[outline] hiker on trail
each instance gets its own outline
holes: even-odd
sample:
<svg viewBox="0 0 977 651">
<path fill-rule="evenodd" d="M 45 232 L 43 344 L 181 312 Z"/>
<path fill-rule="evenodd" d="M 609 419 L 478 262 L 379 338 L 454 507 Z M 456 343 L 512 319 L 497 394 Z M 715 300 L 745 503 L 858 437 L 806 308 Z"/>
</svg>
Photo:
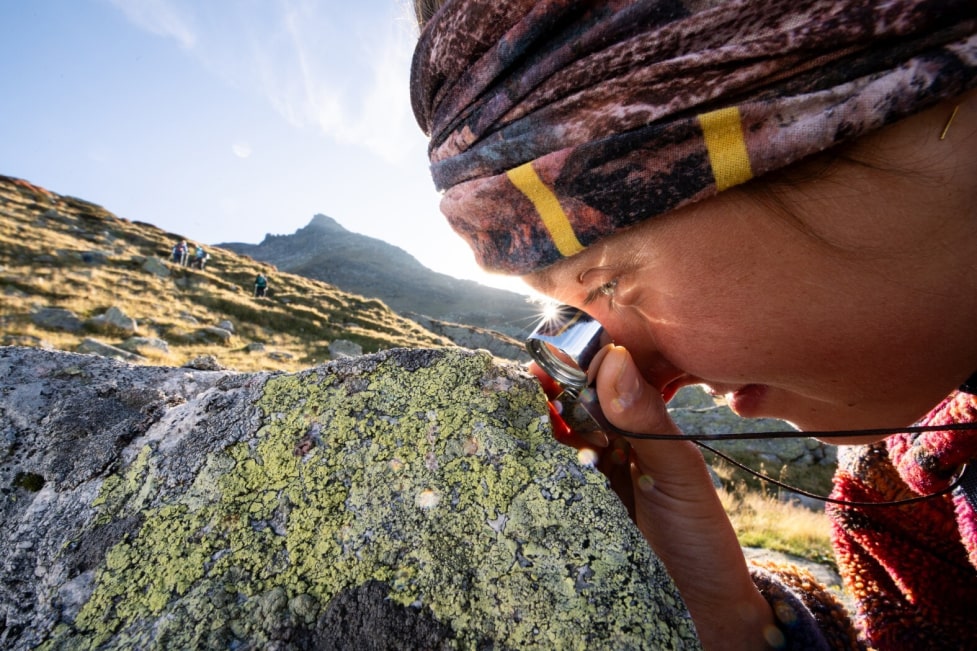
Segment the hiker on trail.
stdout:
<svg viewBox="0 0 977 651">
<path fill-rule="evenodd" d="M 199 243 L 196 247 L 194 255 L 190 265 L 202 270 L 204 269 L 206 262 L 209 258 L 209 255 L 204 248 Z"/>
<path fill-rule="evenodd" d="M 585 439 L 567 431 L 561 441 L 591 449 L 677 586 L 706 649 L 790 648 L 977 649 L 977 497 L 966 486 L 977 484 L 977 150 L 977 3 L 910 0 L 777 2 L 657 1 L 415 0 L 421 30 L 411 73 L 412 108 L 429 141 L 431 169 L 445 215 L 487 270 L 521 276 L 532 288 L 591 314 L 615 341 L 589 370 L 604 415 L 620 432 Z M 784 419 L 816 437 L 842 446 L 829 513 L 838 566 L 857 609 L 849 615 L 834 596 L 792 566 L 762 567 L 748 565 L 697 446 L 671 421 L 665 404 L 681 386 L 704 383 L 742 416 Z M 902 506 L 875 506 L 909 497 L 925 498 Z M 665 435 L 676 440 L 640 439 L 627 433 Z M 613 451 L 623 447 L 625 463 L 615 467 Z"/>
<path fill-rule="evenodd" d="M 268 281 L 265 275 L 261 273 L 259 273 L 256 278 L 254 285 L 254 297 L 265 297 L 268 285 Z"/>
<path fill-rule="evenodd" d="M 177 242 L 174 246 L 172 250 L 171 261 L 177 264 L 181 264 L 184 254 L 184 242 Z"/>
<path fill-rule="evenodd" d="M 184 267 L 188 265 L 189 252 L 189 248 L 188 244 L 186 240 L 182 240 L 179 245 L 179 251 L 180 257 L 179 264 Z"/>
</svg>

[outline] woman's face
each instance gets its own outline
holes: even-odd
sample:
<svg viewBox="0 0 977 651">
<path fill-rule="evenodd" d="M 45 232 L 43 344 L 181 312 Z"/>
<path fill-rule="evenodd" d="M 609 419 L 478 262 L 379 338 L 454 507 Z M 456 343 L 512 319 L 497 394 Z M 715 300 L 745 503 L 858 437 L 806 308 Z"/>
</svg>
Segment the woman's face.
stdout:
<svg viewBox="0 0 977 651">
<path fill-rule="evenodd" d="M 977 369 L 974 323 L 977 318 L 977 261 L 975 169 L 929 156 L 927 175 L 909 175 L 842 161 L 820 177 L 783 190 L 782 202 L 764 201 L 751 191 L 735 189 L 612 237 L 544 271 L 525 277 L 530 285 L 562 302 L 581 308 L 603 323 L 616 343 L 629 349 L 644 377 L 668 399 L 683 385 L 706 383 L 714 393 L 726 395 L 731 408 L 744 417 L 777 417 L 810 431 L 906 426 L 920 417 Z M 891 138 L 868 144 L 876 150 L 890 153 Z M 897 129 L 894 136 L 909 138 L 912 147 L 928 146 Z"/>
</svg>

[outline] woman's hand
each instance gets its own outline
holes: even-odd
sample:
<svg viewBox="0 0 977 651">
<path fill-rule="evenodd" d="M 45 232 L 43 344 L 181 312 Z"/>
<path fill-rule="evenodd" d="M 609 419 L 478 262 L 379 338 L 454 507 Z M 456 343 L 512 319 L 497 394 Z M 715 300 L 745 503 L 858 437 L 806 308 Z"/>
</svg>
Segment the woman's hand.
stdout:
<svg viewBox="0 0 977 651">
<path fill-rule="evenodd" d="M 698 448 L 684 436 L 670 418 L 659 389 L 645 382 L 626 349 L 612 345 L 600 361 L 595 385 L 605 418 L 622 430 L 640 433 L 674 434 L 678 440 L 648 440 L 593 436 L 582 438 L 569 432 L 558 438 L 577 448 L 588 447 L 600 454 L 599 468 L 606 474 L 645 538 L 665 565 L 679 589 L 694 620 L 702 643 L 706 649 L 766 648 L 768 634 L 775 630 L 771 609 L 752 583 L 739 542 L 714 488 L 704 460 Z"/>
<path fill-rule="evenodd" d="M 584 432 L 572 430 L 562 418 L 562 404 L 557 400 L 563 389 L 540 367 L 533 361 L 529 366 L 529 370 L 537 377 L 550 401 L 549 405 L 554 437 L 560 442 L 576 449 L 590 451 L 596 458 L 595 466 L 607 477 L 611 486 L 627 509 L 631 519 L 635 519 L 633 492 L 630 467 L 631 461 L 631 449 L 628 440 L 614 434 L 608 434 L 598 430 Z"/>
</svg>

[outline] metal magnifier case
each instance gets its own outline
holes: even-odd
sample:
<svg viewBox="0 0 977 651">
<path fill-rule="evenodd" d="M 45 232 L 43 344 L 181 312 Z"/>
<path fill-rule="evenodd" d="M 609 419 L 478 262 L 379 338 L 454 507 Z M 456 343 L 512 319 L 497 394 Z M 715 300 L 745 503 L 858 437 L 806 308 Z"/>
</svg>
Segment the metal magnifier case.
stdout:
<svg viewBox="0 0 977 651">
<path fill-rule="evenodd" d="M 597 400 L 596 392 L 590 385 L 592 379 L 589 375 L 590 364 L 601 350 L 613 341 L 600 323 L 584 312 L 570 306 L 560 306 L 555 311 L 555 315 L 543 320 L 528 338 L 526 344 L 529 353 L 537 363 L 563 390 L 553 401 L 563 419 L 574 432 L 587 432 L 597 430 L 614 432 L 618 430 L 606 420 Z"/>
<path fill-rule="evenodd" d="M 530 354 L 543 370 L 565 390 L 577 394 L 589 384 L 588 372 L 590 364 L 597 353 L 611 341 L 601 324 L 585 313 L 575 308 L 567 306 L 559 306 L 554 317 L 545 319 L 528 338 L 526 345 Z"/>
</svg>

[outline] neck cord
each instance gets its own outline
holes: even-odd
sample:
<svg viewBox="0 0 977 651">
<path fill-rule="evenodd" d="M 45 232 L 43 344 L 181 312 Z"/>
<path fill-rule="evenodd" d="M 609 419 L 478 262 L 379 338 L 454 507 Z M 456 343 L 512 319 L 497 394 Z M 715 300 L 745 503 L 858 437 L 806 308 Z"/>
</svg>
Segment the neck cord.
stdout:
<svg viewBox="0 0 977 651">
<path fill-rule="evenodd" d="M 938 491 L 925 495 L 897 500 L 876 502 L 869 502 L 837 499 L 812 493 L 777 480 L 765 474 L 748 467 L 716 449 L 701 442 L 696 443 L 701 447 L 720 457 L 735 466 L 755 476 L 776 486 L 812 499 L 828 503 L 852 507 L 886 507 L 906 505 L 924 501 L 950 493 L 961 484 L 968 465 L 962 466 L 949 485 Z"/>
<path fill-rule="evenodd" d="M 824 438 L 828 439 L 864 435 L 872 436 L 935 431 L 955 431 L 968 430 L 977 432 L 977 423 L 951 423 L 944 425 L 913 426 L 898 428 L 878 428 L 862 430 L 840 431 L 785 431 L 719 434 L 702 434 L 683 437 L 672 434 L 640 434 L 631 432 L 627 433 L 627 438 L 659 440 L 690 440 L 740 469 L 762 480 L 784 489 L 806 497 L 828 503 L 852 507 L 886 507 L 907 505 L 935 498 L 949 493 L 960 486 L 968 466 L 964 464 L 953 478 L 949 485 L 938 491 L 925 495 L 897 500 L 877 502 L 868 502 L 841 500 L 808 492 L 780 481 L 753 469 L 708 445 L 702 441 L 761 439 L 776 439 L 806 437 Z"/>
<path fill-rule="evenodd" d="M 969 474 L 967 464 L 963 464 L 948 486 L 931 494 L 898 500 L 879 502 L 865 502 L 841 500 L 814 494 L 789 485 L 752 469 L 707 445 L 702 441 L 758 439 L 806 438 L 810 437 L 825 439 L 859 436 L 870 436 L 881 437 L 902 433 L 917 433 L 937 431 L 969 431 L 977 433 L 977 422 L 909 426 L 905 427 L 833 431 L 800 431 L 796 430 L 740 433 L 684 435 L 668 434 L 648 434 L 625 431 L 616 427 L 605 418 L 596 397 L 596 391 L 588 388 L 583 391 L 565 389 L 571 400 L 580 404 L 592 423 L 605 431 L 615 433 L 628 439 L 659 440 L 684 440 L 692 442 L 758 478 L 784 489 L 807 497 L 828 503 L 857 507 L 898 506 L 914 503 L 944 495 L 960 487 L 967 500 L 977 509 L 977 465 Z M 977 395 L 977 373 L 973 373 L 960 387 L 958 391 Z"/>
<path fill-rule="evenodd" d="M 952 423 L 943 425 L 934 425 L 835 431 L 801 431 L 797 430 L 714 434 L 698 434 L 685 436 L 673 434 L 647 434 L 628 432 L 624 435 L 629 438 L 655 440 L 671 440 L 678 439 L 698 442 L 703 441 L 769 439 L 798 438 L 843 438 L 855 436 L 883 436 L 901 433 L 917 433 L 935 431 L 948 431 L 971 430 L 977 432 L 977 423 Z"/>
</svg>

